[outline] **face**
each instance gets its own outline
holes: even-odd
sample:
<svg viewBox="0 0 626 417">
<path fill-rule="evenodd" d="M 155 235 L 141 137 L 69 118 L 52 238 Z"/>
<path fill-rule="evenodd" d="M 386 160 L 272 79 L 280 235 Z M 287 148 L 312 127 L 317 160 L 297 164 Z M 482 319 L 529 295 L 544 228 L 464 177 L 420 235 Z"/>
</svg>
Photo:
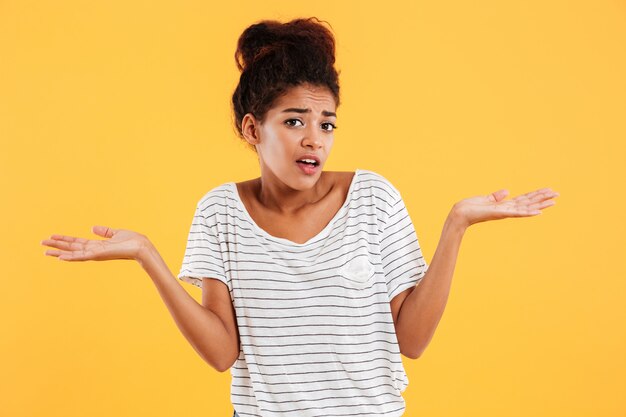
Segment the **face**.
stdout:
<svg viewBox="0 0 626 417">
<path fill-rule="evenodd" d="M 333 144 L 336 119 L 336 103 L 329 88 L 306 84 L 293 87 L 277 99 L 266 115 L 262 124 L 248 113 L 242 121 L 242 130 L 247 141 L 255 145 L 261 166 L 262 177 L 266 179 L 276 179 L 294 189 L 301 190 L 310 188 L 318 181 Z"/>
</svg>

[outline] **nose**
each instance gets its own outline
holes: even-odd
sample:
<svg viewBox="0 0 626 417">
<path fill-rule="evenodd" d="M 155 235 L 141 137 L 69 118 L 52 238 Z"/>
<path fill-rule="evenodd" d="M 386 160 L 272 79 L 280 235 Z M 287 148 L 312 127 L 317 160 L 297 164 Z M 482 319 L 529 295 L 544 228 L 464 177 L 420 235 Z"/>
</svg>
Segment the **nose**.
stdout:
<svg viewBox="0 0 626 417">
<path fill-rule="evenodd" d="M 302 146 L 310 148 L 316 150 L 323 146 L 323 141 L 321 135 L 321 133 L 317 131 L 314 127 L 313 129 L 310 128 L 306 130 L 305 135 L 302 140 Z"/>
</svg>

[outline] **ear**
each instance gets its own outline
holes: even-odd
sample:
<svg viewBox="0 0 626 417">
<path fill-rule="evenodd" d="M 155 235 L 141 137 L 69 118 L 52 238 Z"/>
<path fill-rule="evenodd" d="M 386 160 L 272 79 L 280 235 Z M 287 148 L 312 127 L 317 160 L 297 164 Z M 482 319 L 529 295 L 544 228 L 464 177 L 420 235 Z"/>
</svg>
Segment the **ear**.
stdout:
<svg viewBox="0 0 626 417">
<path fill-rule="evenodd" d="M 247 113 L 242 120 L 242 133 L 246 141 L 250 144 L 254 146 L 260 142 L 259 133 L 259 122 L 252 113 Z"/>
</svg>

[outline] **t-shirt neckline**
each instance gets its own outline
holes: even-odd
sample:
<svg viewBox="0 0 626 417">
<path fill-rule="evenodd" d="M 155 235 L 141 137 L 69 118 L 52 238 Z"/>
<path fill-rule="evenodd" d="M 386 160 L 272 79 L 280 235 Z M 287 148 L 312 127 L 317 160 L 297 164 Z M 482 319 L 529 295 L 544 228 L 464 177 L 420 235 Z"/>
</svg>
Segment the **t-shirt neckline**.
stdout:
<svg viewBox="0 0 626 417">
<path fill-rule="evenodd" d="M 362 170 L 360 169 L 356 169 L 351 181 L 346 198 L 342 205 L 329 222 L 320 232 L 303 243 L 298 243 L 285 238 L 274 236 L 269 233 L 257 224 L 248 212 L 240 196 L 235 182 L 231 182 L 227 183 L 231 188 L 236 203 L 244 214 L 244 215 L 254 228 L 266 238 L 274 242 L 289 246 L 302 247 L 309 245 L 317 241 L 325 236 L 333 226 L 336 220 L 341 216 L 351 200 L 352 193 L 357 177 Z"/>
</svg>

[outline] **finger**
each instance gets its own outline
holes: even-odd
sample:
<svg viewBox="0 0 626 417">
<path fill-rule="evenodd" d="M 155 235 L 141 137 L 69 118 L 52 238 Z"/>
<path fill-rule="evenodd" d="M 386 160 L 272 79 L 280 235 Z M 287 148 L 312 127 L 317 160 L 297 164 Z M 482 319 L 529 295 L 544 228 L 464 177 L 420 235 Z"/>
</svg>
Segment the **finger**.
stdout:
<svg viewBox="0 0 626 417">
<path fill-rule="evenodd" d="M 523 194 L 515 198 L 523 199 L 525 198 L 530 199 L 540 194 L 545 192 L 550 191 L 550 188 L 543 188 L 524 194 Z"/>
<path fill-rule="evenodd" d="M 113 236 L 117 231 L 117 229 L 113 229 L 106 226 L 97 225 L 92 227 L 92 232 L 97 235 L 109 238 L 113 237 Z"/>
<path fill-rule="evenodd" d="M 532 215 L 541 214 L 541 210 L 552 206 L 556 204 L 556 201 L 552 200 L 547 200 L 549 201 L 544 201 L 536 203 L 519 203 L 515 206 L 514 211 L 521 213 L 528 213 Z"/>
<path fill-rule="evenodd" d="M 547 200 L 542 202 L 528 205 L 529 209 L 534 210 L 539 210 L 547 208 L 555 205 L 557 201 L 551 200 Z"/>
<path fill-rule="evenodd" d="M 496 210 L 507 217 L 515 217 L 533 215 L 539 213 L 535 213 L 539 210 L 526 202 L 515 202 L 512 200 L 502 202 L 496 206 Z"/>
<path fill-rule="evenodd" d="M 71 261 L 81 261 L 90 260 L 90 252 L 88 251 L 84 251 L 79 251 L 65 252 L 58 256 L 59 261 L 60 260 Z"/>
<path fill-rule="evenodd" d="M 44 255 L 49 256 L 58 256 L 64 253 L 64 251 L 56 250 L 46 250 L 44 253 Z"/>
<path fill-rule="evenodd" d="M 75 242 L 83 244 L 87 243 L 88 239 L 71 236 L 62 235 L 56 234 L 52 234 L 54 235 L 51 235 L 50 239 L 54 239 L 56 241 Z"/>
<path fill-rule="evenodd" d="M 514 217 L 525 217 L 538 215 L 542 214 L 541 210 L 537 209 L 523 208 L 524 209 L 519 209 L 514 212 Z"/>
<path fill-rule="evenodd" d="M 546 188 L 538 190 L 529 193 L 518 196 L 511 200 L 518 201 L 524 201 L 529 200 L 534 202 L 540 200 L 548 198 L 558 197 L 560 195 L 549 188 Z"/>
<path fill-rule="evenodd" d="M 72 253 L 70 252 L 61 250 L 49 249 L 44 252 L 44 255 L 48 256 L 52 256 L 59 257 L 62 255 L 66 255 Z"/>
<path fill-rule="evenodd" d="M 57 257 L 58 260 L 63 260 L 68 261 L 73 260 L 77 260 L 74 252 L 70 252 L 58 250 L 48 250 L 43 253 L 47 256 L 52 256 Z"/>
<path fill-rule="evenodd" d="M 493 202 L 498 202 L 505 198 L 509 193 L 509 191 L 505 189 L 501 189 L 493 193 L 488 196 L 489 200 Z"/>
<path fill-rule="evenodd" d="M 44 240 L 40 242 L 42 245 L 54 247 L 59 249 L 70 250 L 78 250 L 83 248 L 85 244 L 84 243 L 64 241 L 62 240 Z"/>
<path fill-rule="evenodd" d="M 45 239 L 40 242 L 42 245 L 54 247 L 58 247 L 61 245 L 66 244 L 68 243 L 59 240 Z"/>
<path fill-rule="evenodd" d="M 70 261 L 75 260 L 74 257 L 75 256 L 71 253 L 63 253 L 65 254 L 61 254 L 58 258 L 60 260 Z"/>
</svg>

